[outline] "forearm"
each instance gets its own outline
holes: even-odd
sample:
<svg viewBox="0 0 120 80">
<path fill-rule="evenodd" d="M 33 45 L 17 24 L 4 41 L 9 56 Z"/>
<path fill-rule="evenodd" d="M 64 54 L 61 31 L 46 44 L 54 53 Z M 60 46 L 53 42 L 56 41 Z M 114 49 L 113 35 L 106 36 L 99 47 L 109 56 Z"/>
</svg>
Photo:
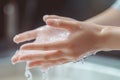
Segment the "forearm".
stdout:
<svg viewBox="0 0 120 80">
<path fill-rule="evenodd" d="M 120 21 L 119 23 L 120 19 L 120 11 L 117 10 L 112 8 L 110 8 L 105 11 L 101 13 L 96 16 L 86 20 L 88 22 L 92 22 L 97 24 L 106 25 L 116 26 L 120 26 Z"/>
<path fill-rule="evenodd" d="M 102 36 L 100 44 L 101 45 L 101 49 L 106 50 L 120 50 L 120 27 L 110 26 L 104 26 L 104 28 L 101 32 Z"/>
</svg>

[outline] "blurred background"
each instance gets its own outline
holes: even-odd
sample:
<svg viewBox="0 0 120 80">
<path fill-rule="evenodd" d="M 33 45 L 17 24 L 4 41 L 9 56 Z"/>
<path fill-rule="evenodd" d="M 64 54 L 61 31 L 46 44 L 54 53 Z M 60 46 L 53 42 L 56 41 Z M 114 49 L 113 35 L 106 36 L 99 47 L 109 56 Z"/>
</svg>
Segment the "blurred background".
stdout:
<svg viewBox="0 0 120 80">
<path fill-rule="evenodd" d="M 0 80 L 26 80 L 25 75 L 24 77 L 25 68 L 25 64 L 21 63 L 20 63 L 16 65 L 12 65 L 10 60 L 11 58 L 14 54 L 17 48 L 18 50 L 20 45 L 13 43 L 12 39 L 15 35 L 22 32 L 29 30 L 34 29 L 45 24 L 42 19 L 43 15 L 48 14 L 55 14 L 57 15 L 70 17 L 78 20 L 83 21 L 102 12 L 111 6 L 115 1 L 116 0 L 0 0 L 0 72 Z M 101 51 L 95 55 L 89 57 L 84 60 L 86 64 L 72 64 L 69 66 L 61 68 L 58 68 L 52 71 L 52 74 L 50 71 L 50 75 L 53 75 L 53 78 L 56 77 L 56 80 L 75 80 L 79 79 L 80 80 L 120 80 L 120 52 L 118 51 L 109 51 L 105 52 Z M 36 78 L 40 79 L 41 75 L 39 70 L 37 70 Z M 55 80 L 55 79 L 50 78 L 50 80 Z"/>
<path fill-rule="evenodd" d="M 45 24 L 42 19 L 43 15 L 48 14 L 55 14 L 57 15 L 70 17 L 79 20 L 85 20 L 89 18 L 98 14 L 106 9 L 112 5 L 115 1 L 116 0 L 0 0 L 0 57 L 5 57 L 11 55 L 15 54 L 14 53 L 10 53 L 10 51 L 14 51 L 19 47 L 15 44 L 14 44 L 12 40 L 13 36 L 21 32 L 29 30 L 34 29 L 40 26 L 45 25 Z M 120 53 L 117 51 L 111 51 L 109 52 L 101 52 L 96 55 L 101 56 L 105 56 L 109 57 L 120 58 Z"/>
</svg>

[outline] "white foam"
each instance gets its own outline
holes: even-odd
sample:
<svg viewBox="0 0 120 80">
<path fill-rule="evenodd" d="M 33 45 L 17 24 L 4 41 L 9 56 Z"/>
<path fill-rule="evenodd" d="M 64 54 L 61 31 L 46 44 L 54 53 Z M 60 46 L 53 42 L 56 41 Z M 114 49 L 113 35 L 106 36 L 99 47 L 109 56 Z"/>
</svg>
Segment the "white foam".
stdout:
<svg viewBox="0 0 120 80">
<path fill-rule="evenodd" d="M 64 30 L 66 29 L 52 27 L 48 26 L 46 26 L 36 29 L 38 30 L 38 34 L 35 42 L 46 43 L 50 42 L 54 42 L 63 40 L 67 39 L 70 33 L 68 32 L 70 31 Z"/>
</svg>

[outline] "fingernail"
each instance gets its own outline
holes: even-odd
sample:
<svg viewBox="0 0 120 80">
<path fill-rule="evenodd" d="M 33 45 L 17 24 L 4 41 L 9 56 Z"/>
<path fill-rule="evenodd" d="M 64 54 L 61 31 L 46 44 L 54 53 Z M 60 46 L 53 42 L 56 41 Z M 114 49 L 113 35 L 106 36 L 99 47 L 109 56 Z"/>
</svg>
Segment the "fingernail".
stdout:
<svg viewBox="0 0 120 80">
<path fill-rule="evenodd" d="M 14 37 L 18 38 L 21 36 L 17 35 Z"/>
<path fill-rule="evenodd" d="M 17 60 L 14 56 L 11 60 L 12 63 L 15 64 Z"/>
<path fill-rule="evenodd" d="M 11 63 L 13 64 L 14 65 L 20 62 L 21 61 L 16 61 Z"/>
<path fill-rule="evenodd" d="M 46 21 L 46 18 L 50 15 L 44 15 L 43 18 L 44 21 Z"/>
<path fill-rule="evenodd" d="M 16 35 L 13 39 L 14 42 L 18 44 L 20 43 L 16 40 L 21 37 L 18 35 Z"/>
<path fill-rule="evenodd" d="M 50 15 L 44 15 L 45 18 L 49 16 Z"/>
</svg>

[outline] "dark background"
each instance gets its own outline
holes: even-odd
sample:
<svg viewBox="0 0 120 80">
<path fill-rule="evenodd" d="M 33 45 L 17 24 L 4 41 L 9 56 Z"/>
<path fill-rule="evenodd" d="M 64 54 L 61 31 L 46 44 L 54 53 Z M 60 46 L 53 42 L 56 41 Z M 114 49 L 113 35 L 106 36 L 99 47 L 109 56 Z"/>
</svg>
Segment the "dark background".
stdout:
<svg viewBox="0 0 120 80">
<path fill-rule="evenodd" d="M 34 29 L 45 24 L 42 20 L 42 16 L 46 14 L 55 14 L 57 15 L 70 17 L 79 20 L 85 20 L 93 16 L 94 16 L 103 11 L 109 7 L 113 4 L 115 0 L 0 0 L 0 55 L 1 57 L 9 55 L 10 54 L 3 54 L 4 51 L 14 50 L 18 47 L 17 45 L 13 43 L 12 39 L 15 34 L 28 30 Z M 96 55 L 105 56 L 119 58 L 120 58 L 120 54 L 119 51 L 112 51 L 108 52 L 101 52 Z M 7 5 L 11 4 L 14 10 L 12 14 L 11 12 L 12 18 L 10 18 L 9 14 L 12 9 Z M 14 19 L 12 24 L 15 25 L 12 27 L 6 24 L 10 23 L 9 22 L 9 18 L 10 20 Z M 12 29 L 12 32 L 8 30 L 10 29 L 8 28 Z M 7 8 L 6 10 L 6 6 L 8 6 Z M 16 18 L 13 18 L 14 17 Z"/>
</svg>

